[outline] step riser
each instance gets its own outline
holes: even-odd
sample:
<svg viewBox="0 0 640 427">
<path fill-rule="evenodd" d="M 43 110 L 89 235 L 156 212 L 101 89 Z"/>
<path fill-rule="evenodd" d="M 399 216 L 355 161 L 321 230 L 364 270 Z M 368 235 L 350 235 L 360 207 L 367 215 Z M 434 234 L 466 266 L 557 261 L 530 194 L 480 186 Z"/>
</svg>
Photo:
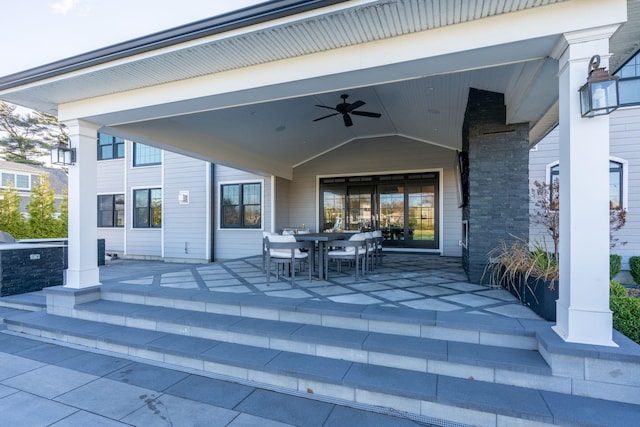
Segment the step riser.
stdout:
<svg viewBox="0 0 640 427">
<path fill-rule="evenodd" d="M 476 331 L 456 329 L 420 324 L 383 321 L 356 318 L 317 313 L 310 313 L 226 304 L 142 295 L 102 290 L 101 298 L 104 300 L 187 310 L 246 317 L 268 320 L 272 320 L 369 332 L 387 333 L 406 336 L 438 339 L 476 344 L 480 344 L 528 350 L 538 350 L 538 343 L 535 337 L 492 332 L 488 331 Z"/>
<path fill-rule="evenodd" d="M 226 331 L 217 331 L 206 328 L 174 324 L 170 322 L 157 322 L 134 318 L 130 319 L 119 316 L 96 318 L 94 314 L 78 315 L 87 320 L 97 320 L 123 325 L 203 338 L 326 357 L 376 365 L 478 380 L 483 381 L 636 404 L 640 404 L 640 384 L 625 384 L 614 378 L 589 378 L 585 358 L 560 356 L 539 350 L 552 369 L 552 376 L 548 376 L 489 367 L 455 363 L 448 361 L 393 355 L 355 349 L 300 342 L 278 338 L 269 338 Z M 533 337 L 518 335 L 513 336 L 483 331 L 472 331 L 425 325 L 406 324 L 309 313 L 300 313 L 280 310 L 207 303 L 203 302 L 169 298 L 149 297 L 125 293 L 105 292 L 107 300 L 167 307 L 225 314 L 271 320 L 276 320 L 346 329 L 346 325 L 355 325 L 353 329 L 367 332 L 394 333 L 401 335 L 530 350 L 538 350 L 538 341 Z M 622 372 L 619 377 L 640 378 L 640 368 L 636 364 L 619 362 L 612 370 Z M 593 366 L 603 361 L 594 361 Z"/>
<path fill-rule="evenodd" d="M 286 390 L 292 392 L 305 393 L 323 397 L 346 404 L 358 404 L 381 408 L 388 408 L 393 412 L 402 412 L 436 420 L 447 420 L 451 423 L 458 423 L 484 427 L 494 427 L 512 425 L 524 427 L 538 427 L 552 425 L 543 422 L 517 418 L 444 404 L 371 391 L 343 385 L 329 383 L 228 365 L 190 357 L 164 353 L 135 346 L 113 343 L 100 340 L 47 331 L 22 325 L 9 325 L 9 330 L 40 337 L 75 344 L 108 352 L 165 363 L 188 369 L 195 369 L 227 379 L 269 389 Z"/>
<path fill-rule="evenodd" d="M 126 316 L 93 312 L 88 310 L 76 309 L 73 316 L 81 319 L 156 331 L 238 344 L 248 345 L 271 349 L 382 366 L 450 376 L 460 378 L 472 378 L 476 380 L 511 385 L 525 386 L 529 388 L 571 394 L 571 379 L 517 372 L 496 368 L 457 363 L 444 360 L 436 360 L 417 357 L 402 356 L 365 350 L 290 340 L 229 331 L 190 326 L 130 317 Z"/>
</svg>

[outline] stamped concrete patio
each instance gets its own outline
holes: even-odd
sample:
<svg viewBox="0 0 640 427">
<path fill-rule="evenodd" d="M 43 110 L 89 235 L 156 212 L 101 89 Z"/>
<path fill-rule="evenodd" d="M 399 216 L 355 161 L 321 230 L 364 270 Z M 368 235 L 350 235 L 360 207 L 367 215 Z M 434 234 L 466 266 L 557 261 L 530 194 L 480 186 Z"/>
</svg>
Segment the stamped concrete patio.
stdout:
<svg viewBox="0 0 640 427">
<path fill-rule="evenodd" d="M 470 283 L 462 267 L 461 258 L 424 254 L 390 252 L 384 254 L 383 265 L 356 281 L 353 269 L 343 268 L 340 274 L 334 268 L 330 269 L 328 280 L 314 280 L 310 282 L 306 273 L 298 273 L 293 288 L 289 277 L 272 278 L 270 285 L 266 284 L 266 277 L 262 270 L 262 260 L 260 256 L 202 265 L 170 264 L 152 261 L 114 260 L 100 269 L 100 277 L 105 286 L 126 284 L 161 288 L 200 289 L 204 291 L 246 294 L 260 294 L 268 296 L 326 301 L 351 304 L 388 306 L 424 310 L 459 312 L 518 318 L 539 319 L 537 315 L 523 305 L 507 290 Z"/>
</svg>

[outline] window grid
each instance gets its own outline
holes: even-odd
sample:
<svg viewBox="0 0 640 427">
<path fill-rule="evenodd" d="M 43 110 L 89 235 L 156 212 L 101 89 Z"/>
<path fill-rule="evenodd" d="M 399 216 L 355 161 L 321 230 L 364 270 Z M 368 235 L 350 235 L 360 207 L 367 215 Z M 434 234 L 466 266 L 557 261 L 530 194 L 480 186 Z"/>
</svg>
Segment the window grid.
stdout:
<svg viewBox="0 0 640 427">
<path fill-rule="evenodd" d="M 609 161 L 609 181 L 610 209 L 623 209 L 623 167 L 622 163 L 614 161 Z M 559 183 L 560 172 L 559 163 L 549 168 L 550 174 L 549 181 L 553 184 L 557 182 Z M 559 200 L 553 185 L 550 192 L 551 202 L 551 207 L 557 209 Z"/>
<path fill-rule="evenodd" d="M 115 194 L 111 195 L 98 195 L 98 227 L 124 227 L 125 209 L 124 202 L 125 204 L 124 194 Z"/>
<path fill-rule="evenodd" d="M 155 189 L 148 189 L 134 190 L 133 197 L 134 202 L 133 221 L 133 228 L 160 228 L 162 225 L 162 190 L 157 188 Z"/>
<path fill-rule="evenodd" d="M 621 106 L 636 105 L 640 104 L 640 52 L 634 55 L 616 74 L 619 78 L 619 101 Z"/>
<path fill-rule="evenodd" d="M 134 143 L 133 150 L 133 167 L 143 166 L 160 165 L 161 163 L 161 150 L 157 148 L 138 143 Z"/>
<path fill-rule="evenodd" d="M 221 228 L 261 228 L 261 200 L 262 194 L 261 183 L 248 183 L 244 184 L 229 184 L 221 185 Z"/>
<path fill-rule="evenodd" d="M 97 140 L 98 160 L 107 160 L 120 158 L 124 158 L 124 139 L 116 137 L 106 134 L 99 133 Z"/>
<path fill-rule="evenodd" d="M 1 176 L 2 178 L 2 187 L 14 187 L 20 190 L 30 190 L 31 187 L 30 182 L 31 180 L 29 175 L 20 174 L 3 172 Z M 32 183 L 35 185 L 35 182 Z"/>
</svg>

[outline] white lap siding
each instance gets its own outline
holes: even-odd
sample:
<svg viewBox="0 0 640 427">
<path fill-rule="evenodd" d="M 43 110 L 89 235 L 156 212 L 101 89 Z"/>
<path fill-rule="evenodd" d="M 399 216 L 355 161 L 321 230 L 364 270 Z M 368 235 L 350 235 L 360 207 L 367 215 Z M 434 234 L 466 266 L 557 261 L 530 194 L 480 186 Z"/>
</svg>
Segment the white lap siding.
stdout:
<svg viewBox="0 0 640 427">
<path fill-rule="evenodd" d="M 115 159 L 111 160 L 97 161 L 97 194 L 102 195 L 125 194 L 126 198 L 125 181 L 125 159 Z M 97 239 L 105 239 L 105 244 L 106 252 L 116 252 L 123 254 L 125 250 L 125 227 L 97 227 Z M 97 204 L 97 195 L 95 201 Z M 127 205 L 125 201 L 125 210 Z"/>
<path fill-rule="evenodd" d="M 624 206 L 627 211 L 626 224 L 616 235 L 620 243 L 611 249 L 611 253 L 621 255 L 623 259 L 622 269 L 627 270 L 629 256 L 640 255 L 640 111 L 640 107 L 629 107 L 619 109 L 610 115 L 610 152 L 611 160 L 620 161 L 627 170 L 627 180 L 622 183 L 627 186 L 625 193 L 627 197 Z M 530 180 L 531 186 L 535 180 L 549 182 L 547 167 L 559 160 L 559 148 L 558 129 L 556 128 L 543 139 L 530 154 L 529 158 Z M 530 240 L 540 240 L 544 236 L 548 242 L 550 238 L 540 227 L 530 226 Z"/>
<path fill-rule="evenodd" d="M 462 256 L 460 247 L 462 214 L 458 204 L 455 165 L 456 151 L 398 136 L 391 136 L 353 141 L 299 166 L 294 169 L 294 178 L 290 186 L 290 202 L 289 219 L 292 224 L 311 224 L 315 230 L 318 226 L 319 198 L 317 185 L 319 176 L 342 176 L 368 174 L 390 174 L 411 171 L 441 171 L 442 175 L 440 191 L 442 195 L 442 242 L 441 253 L 445 256 Z"/>
<path fill-rule="evenodd" d="M 254 174 L 215 164 L 214 169 L 215 173 L 214 198 L 214 206 L 215 222 L 214 241 L 215 260 L 222 260 L 233 259 L 261 254 L 262 231 L 270 229 L 272 200 L 271 193 L 271 177 Z M 220 184 L 251 183 L 262 183 L 262 227 L 258 229 L 228 229 L 220 227 L 220 210 L 221 206 Z"/>
<path fill-rule="evenodd" d="M 211 229 L 209 224 L 210 180 L 210 163 L 200 160 L 165 151 L 164 156 L 163 211 L 164 259 L 172 261 L 205 262 L 210 261 L 210 243 Z M 181 191 L 185 199 L 180 202 L 179 198 Z"/>
</svg>

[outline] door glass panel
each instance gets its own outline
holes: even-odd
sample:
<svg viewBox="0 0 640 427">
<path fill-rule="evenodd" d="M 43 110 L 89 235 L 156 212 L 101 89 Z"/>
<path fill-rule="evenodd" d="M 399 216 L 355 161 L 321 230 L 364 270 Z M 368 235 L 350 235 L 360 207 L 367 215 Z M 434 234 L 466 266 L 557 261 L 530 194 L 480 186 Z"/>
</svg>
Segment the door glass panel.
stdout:
<svg viewBox="0 0 640 427">
<path fill-rule="evenodd" d="M 350 230 L 361 230 L 365 229 L 369 230 L 371 227 L 371 209 L 372 189 L 369 187 L 349 187 L 348 204 L 348 221 L 345 229 Z"/>
<path fill-rule="evenodd" d="M 405 225 L 404 216 L 405 218 L 404 209 L 405 205 L 404 200 L 404 188 L 401 184 L 394 186 L 380 186 L 380 226 L 385 240 L 404 240 Z"/>
<path fill-rule="evenodd" d="M 433 241 L 435 238 L 435 185 L 410 185 L 408 189 L 408 240 L 422 240 Z"/>
<path fill-rule="evenodd" d="M 345 207 L 346 193 L 345 189 L 328 189 L 323 192 L 323 230 L 342 230 L 344 226 L 343 220 L 345 217 Z"/>
</svg>

